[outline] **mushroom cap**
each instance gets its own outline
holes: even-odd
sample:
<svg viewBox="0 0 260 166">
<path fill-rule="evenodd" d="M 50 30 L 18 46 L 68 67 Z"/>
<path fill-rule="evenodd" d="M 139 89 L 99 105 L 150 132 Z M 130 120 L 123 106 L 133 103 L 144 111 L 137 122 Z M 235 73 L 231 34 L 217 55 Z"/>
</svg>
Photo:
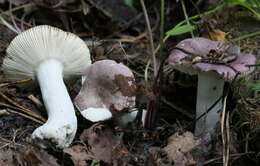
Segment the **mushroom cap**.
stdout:
<svg viewBox="0 0 260 166">
<path fill-rule="evenodd" d="M 40 25 L 27 30 L 23 32 L 14 38 L 7 49 L 7 55 L 4 59 L 3 63 L 3 67 L 5 74 L 6 78 L 11 79 L 24 79 L 30 77 L 34 77 L 37 69 L 40 64 L 45 61 L 49 59 L 54 59 L 58 61 L 62 64 L 63 70 L 63 75 L 66 77 L 72 75 L 77 75 L 81 74 L 86 67 L 91 64 L 90 55 L 89 50 L 84 41 L 77 36 L 71 33 L 63 31 L 57 28 L 46 25 Z"/>
<path fill-rule="evenodd" d="M 237 46 L 221 42 L 215 41 L 210 40 L 205 38 L 194 38 L 192 39 L 186 39 L 177 44 L 176 47 L 187 51 L 186 53 L 178 49 L 173 49 L 167 61 L 171 64 L 177 69 L 183 72 L 191 74 L 197 74 L 200 72 L 213 72 L 217 73 L 223 78 L 227 80 L 232 80 L 236 75 L 238 71 L 241 76 L 250 73 L 254 70 L 254 67 L 248 67 L 247 65 L 255 64 L 256 60 L 255 56 L 251 54 L 246 54 L 240 53 L 240 48 Z M 234 56 L 236 57 L 234 61 L 227 62 L 227 65 L 223 64 L 217 64 L 201 62 L 195 63 L 191 63 L 191 59 L 195 58 L 199 56 L 203 58 L 208 58 L 208 55 L 211 50 L 215 50 L 219 53 L 224 53 L 228 56 Z"/>
<path fill-rule="evenodd" d="M 120 63 L 116 63 L 115 61 L 111 60 L 102 60 L 96 62 L 87 68 L 85 72 L 84 71 L 85 80 L 81 89 L 79 93 L 74 100 L 74 103 L 79 110 L 81 111 L 92 108 L 101 109 L 108 109 L 113 113 L 118 112 L 127 111 L 135 106 L 135 102 L 136 88 L 134 76 L 130 69 L 126 66 Z"/>
</svg>

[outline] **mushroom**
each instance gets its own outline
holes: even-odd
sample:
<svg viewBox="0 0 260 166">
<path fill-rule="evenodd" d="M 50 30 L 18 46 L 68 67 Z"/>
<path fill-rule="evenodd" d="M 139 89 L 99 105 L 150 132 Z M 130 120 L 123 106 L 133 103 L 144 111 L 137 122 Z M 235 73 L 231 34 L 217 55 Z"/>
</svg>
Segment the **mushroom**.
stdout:
<svg viewBox="0 0 260 166">
<path fill-rule="evenodd" d="M 192 39 L 186 39 L 177 44 L 177 45 L 172 51 L 167 61 L 176 69 L 182 72 L 187 73 L 191 75 L 198 75 L 197 99 L 196 106 L 196 119 L 202 115 L 212 106 L 214 107 L 208 112 L 204 118 L 201 118 L 196 122 L 195 133 L 196 136 L 206 133 L 213 134 L 220 116 L 219 111 L 222 107 L 222 101 L 218 100 L 223 96 L 223 91 L 224 83 L 233 80 L 238 73 L 238 76 L 243 76 L 253 71 L 255 69 L 247 66 L 255 63 L 256 59 L 254 55 L 250 54 L 246 54 L 240 53 L 240 47 L 232 45 L 221 42 L 214 41 L 203 38 L 194 38 Z"/>
<path fill-rule="evenodd" d="M 114 113 L 118 115 L 123 112 L 127 112 L 135 106 L 135 101 L 136 87 L 134 78 L 133 74 L 130 69 L 121 63 L 117 63 L 112 60 L 102 60 L 94 63 L 85 70 L 84 74 L 85 80 L 81 89 L 79 93 L 74 100 L 74 104 L 85 118 L 93 122 L 103 121 L 111 118 Z M 134 114 L 130 114 L 128 118 L 133 118 Z"/>
<path fill-rule="evenodd" d="M 63 148 L 69 146 L 73 140 L 77 129 L 77 121 L 73 104 L 63 81 L 63 77 L 68 78 L 74 75 L 80 75 L 87 66 L 91 64 L 89 50 L 82 39 L 71 33 L 63 31 L 57 28 L 45 25 L 37 26 L 25 31 L 14 38 L 7 49 L 7 55 L 3 62 L 3 67 L 6 77 L 10 79 L 22 79 L 30 77 L 36 77 L 40 86 L 41 91 L 44 104 L 48 114 L 48 119 L 46 123 L 35 130 L 32 135 L 33 140 L 42 147 L 47 147 L 50 143 L 48 142 L 54 143 L 56 147 Z"/>
</svg>

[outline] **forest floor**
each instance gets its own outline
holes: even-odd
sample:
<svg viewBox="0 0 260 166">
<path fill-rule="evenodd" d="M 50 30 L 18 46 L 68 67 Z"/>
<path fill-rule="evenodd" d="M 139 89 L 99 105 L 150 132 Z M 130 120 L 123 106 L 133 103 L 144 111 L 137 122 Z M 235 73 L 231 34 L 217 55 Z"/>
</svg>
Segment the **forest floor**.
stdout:
<svg viewBox="0 0 260 166">
<path fill-rule="evenodd" d="M 191 20 L 190 23 L 198 28 L 192 32 L 195 37 L 208 37 L 209 32 L 217 41 L 223 40 L 240 47 L 241 52 L 254 54 L 257 58 L 256 64 L 260 64 L 260 18 L 245 7 L 237 6 L 224 6 L 220 9 L 210 14 L 202 14 L 222 5 L 220 2 L 202 1 L 183 4 L 187 12 L 183 11 L 182 2 L 166 1 L 164 5 L 164 22 L 161 22 L 161 1 L 145 0 L 146 7 L 144 11 L 139 1 L 126 5 L 123 1 L 115 0 L 108 1 L 102 0 L 71 0 L 67 1 L 61 0 L 51 1 L 36 0 L 32 1 L 26 0 L 19 1 L 13 0 L 12 6 L 8 1 L 0 0 L 0 65 L 6 54 L 6 49 L 14 37 L 19 33 L 34 26 L 44 24 L 54 26 L 77 35 L 85 41 L 90 50 L 93 62 L 106 59 L 110 59 L 125 64 L 133 71 L 138 89 L 136 100 L 136 107 L 140 110 L 156 109 L 157 116 L 153 118 L 149 129 L 144 129 L 138 119 L 124 127 L 119 126 L 114 119 L 98 123 L 92 123 L 82 117 L 77 110 L 78 130 L 71 146 L 62 150 L 54 147 L 42 149 L 33 144 L 30 136 L 35 129 L 44 123 L 33 116 L 35 114 L 47 119 L 48 117 L 42 101 L 40 88 L 32 79 L 15 82 L 6 81 L 1 65 L 0 68 L 0 166 L 87 166 L 110 165 L 119 166 L 124 165 L 131 166 L 159 166 L 206 165 L 255 166 L 260 165 L 260 73 L 259 66 L 250 74 L 242 79 L 238 79 L 231 84 L 227 100 L 226 109 L 229 113 L 226 124 L 228 128 L 225 134 L 228 139 L 223 145 L 223 135 L 218 128 L 216 138 L 211 142 L 206 142 L 202 139 L 194 136 L 197 80 L 196 76 L 189 76 L 174 70 L 172 66 L 166 62 L 160 72 L 159 84 L 154 83 L 159 81 L 154 78 L 153 66 L 149 65 L 152 61 L 153 48 L 157 50 L 156 56 L 162 59 L 168 56 L 174 46 L 184 39 L 192 37 L 190 32 L 178 35 L 171 35 L 163 42 L 166 32 L 185 19 L 185 14 L 189 17 L 198 15 L 197 19 Z M 80 78 L 65 83 L 73 100 L 81 88 Z M 147 21 L 143 15 L 146 11 L 150 21 L 151 31 L 147 30 Z M 163 44 L 160 50 L 156 49 L 159 44 Z M 153 93 L 159 93 L 159 97 L 155 97 Z M 153 107 L 152 102 L 159 104 Z M 152 33 L 153 41 L 149 40 Z"/>
</svg>

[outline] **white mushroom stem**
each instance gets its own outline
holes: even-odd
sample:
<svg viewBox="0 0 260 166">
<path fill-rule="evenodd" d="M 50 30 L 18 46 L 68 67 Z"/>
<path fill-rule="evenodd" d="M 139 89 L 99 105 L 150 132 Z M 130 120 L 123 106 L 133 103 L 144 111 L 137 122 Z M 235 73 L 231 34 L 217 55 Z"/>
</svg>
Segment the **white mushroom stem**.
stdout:
<svg viewBox="0 0 260 166">
<path fill-rule="evenodd" d="M 48 119 L 46 123 L 38 128 L 33 132 L 32 137 L 37 140 L 51 140 L 56 143 L 57 143 L 57 147 L 63 148 L 69 146 L 73 139 L 75 135 L 77 127 L 77 121 L 73 105 L 65 85 L 63 81 L 63 69 L 62 65 L 59 61 L 52 59 L 45 61 L 39 65 L 36 72 L 37 78 L 40 85 L 41 93 L 42 91 L 42 96 L 48 115 Z M 42 146 L 45 147 L 45 143 L 41 143 Z"/>
<path fill-rule="evenodd" d="M 210 72 L 202 72 L 198 74 L 198 84 L 197 93 L 196 114 L 196 118 L 200 117 L 203 113 L 205 113 L 207 109 L 213 105 L 222 95 L 223 94 L 224 80 L 219 77 L 216 73 Z M 213 134 L 215 130 L 218 120 L 219 122 L 220 116 L 220 110 L 222 107 L 222 100 L 220 100 L 207 114 L 199 119 L 196 123 L 195 131 L 195 135 L 198 136 L 201 134 L 208 132 L 211 134 Z"/>
</svg>

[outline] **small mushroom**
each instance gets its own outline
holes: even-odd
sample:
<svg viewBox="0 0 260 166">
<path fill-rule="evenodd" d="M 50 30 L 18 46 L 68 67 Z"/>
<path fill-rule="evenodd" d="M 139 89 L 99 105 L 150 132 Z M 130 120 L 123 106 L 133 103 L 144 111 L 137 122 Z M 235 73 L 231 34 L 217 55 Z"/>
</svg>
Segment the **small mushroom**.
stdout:
<svg viewBox="0 0 260 166">
<path fill-rule="evenodd" d="M 45 147 L 51 143 L 55 143 L 56 147 L 63 148 L 69 146 L 73 140 L 77 129 L 77 121 L 73 104 L 62 78 L 64 77 L 68 78 L 73 75 L 80 75 L 85 68 L 91 64 L 89 50 L 82 39 L 71 33 L 62 31 L 60 29 L 45 25 L 37 26 L 22 33 L 15 37 L 7 49 L 7 55 L 3 62 L 3 67 L 6 77 L 10 79 L 22 79 L 30 77 L 36 77 L 40 86 L 45 107 L 48 114 L 48 119 L 46 123 L 38 128 L 33 132 L 32 137 L 36 143 L 43 147 Z"/>
<path fill-rule="evenodd" d="M 167 61 L 176 69 L 182 72 L 192 75 L 198 75 L 197 99 L 196 108 L 196 118 L 200 117 L 210 107 L 214 105 L 214 107 L 206 114 L 204 118 L 200 118 L 196 123 L 195 131 L 195 135 L 197 136 L 207 132 L 213 134 L 220 116 L 219 114 L 222 107 L 222 103 L 221 99 L 217 104 L 213 105 L 223 95 L 223 89 L 225 81 L 230 81 L 234 79 L 237 73 L 241 77 L 253 71 L 254 69 L 253 67 L 249 67 L 246 65 L 255 64 L 256 60 L 255 56 L 251 54 L 246 54 L 240 53 L 240 47 L 232 45 L 221 42 L 214 41 L 203 38 L 194 38 L 192 39 L 186 39 L 180 42 L 172 51 Z"/>
<path fill-rule="evenodd" d="M 111 118 L 113 114 L 120 115 L 117 113 L 127 112 L 131 110 L 135 105 L 135 99 L 136 89 L 135 80 L 133 74 L 129 68 L 122 64 L 111 60 L 102 60 L 94 63 L 86 69 L 84 74 L 85 80 L 81 89 L 79 93 L 74 100 L 74 103 L 83 116 L 87 119 L 93 122 L 102 121 L 106 120 Z M 130 118 L 134 115 L 132 114 L 128 117 Z"/>
</svg>

